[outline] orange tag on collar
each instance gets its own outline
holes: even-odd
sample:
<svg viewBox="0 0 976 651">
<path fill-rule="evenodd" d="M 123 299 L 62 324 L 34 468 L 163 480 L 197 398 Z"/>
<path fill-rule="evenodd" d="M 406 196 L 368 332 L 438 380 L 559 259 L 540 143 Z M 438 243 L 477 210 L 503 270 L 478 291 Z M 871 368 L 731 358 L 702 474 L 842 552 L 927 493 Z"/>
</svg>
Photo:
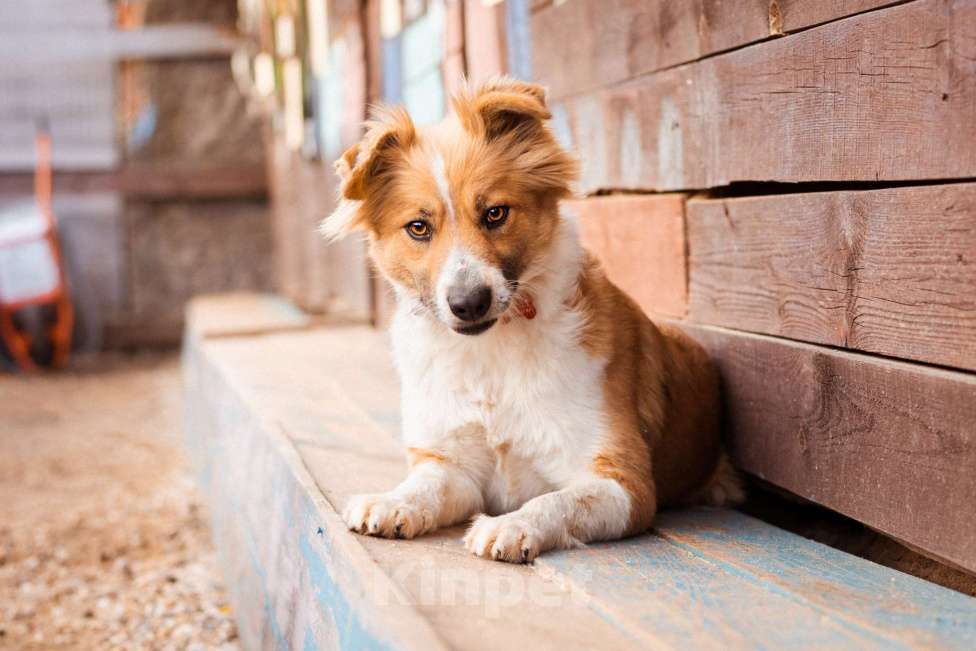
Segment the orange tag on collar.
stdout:
<svg viewBox="0 0 976 651">
<path fill-rule="evenodd" d="M 516 300 L 516 309 L 520 315 L 529 320 L 535 318 L 537 314 L 536 308 L 531 298 L 520 296 Z"/>
</svg>

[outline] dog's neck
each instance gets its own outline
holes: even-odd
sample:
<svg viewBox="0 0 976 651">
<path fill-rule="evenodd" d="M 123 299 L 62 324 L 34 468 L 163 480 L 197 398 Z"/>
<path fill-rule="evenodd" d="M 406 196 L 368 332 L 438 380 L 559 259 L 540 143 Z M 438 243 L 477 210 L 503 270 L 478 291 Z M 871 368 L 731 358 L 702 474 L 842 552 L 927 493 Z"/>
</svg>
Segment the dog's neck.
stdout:
<svg viewBox="0 0 976 651">
<path fill-rule="evenodd" d="M 542 258 L 531 266 L 524 276 L 525 291 L 519 291 L 513 311 L 514 318 L 533 319 L 537 317 L 542 322 L 560 313 L 565 307 L 567 302 L 577 290 L 578 282 L 584 256 L 583 250 L 580 244 L 575 221 L 563 216 L 560 221 L 551 247 Z"/>
</svg>

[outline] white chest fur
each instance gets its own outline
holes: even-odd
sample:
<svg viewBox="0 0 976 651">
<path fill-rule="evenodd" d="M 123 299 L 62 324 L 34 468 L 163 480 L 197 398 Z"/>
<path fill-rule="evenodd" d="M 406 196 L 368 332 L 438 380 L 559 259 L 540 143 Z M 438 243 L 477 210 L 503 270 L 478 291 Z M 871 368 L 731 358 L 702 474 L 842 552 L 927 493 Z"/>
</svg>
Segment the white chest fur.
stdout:
<svg viewBox="0 0 976 651">
<path fill-rule="evenodd" d="M 392 327 L 395 360 L 401 376 L 405 444 L 414 447 L 434 447 L 460 428 L 476 424 L 483 427 L 486 444 L 499 454 L 493 502 L 500 501 L 499 508 L 505 511 L 540 493 L 569 484 L 586 473 L 594 450 L 604 435 L 603 386 L 604 361 L 590 356 L 579 344 L 581 315 L 563 308 L 533 321 L 520 319 L 498 324 L 484 335 L 468 337 L 449 332 L 426 317 L 400 310 Z"/>
</svg>

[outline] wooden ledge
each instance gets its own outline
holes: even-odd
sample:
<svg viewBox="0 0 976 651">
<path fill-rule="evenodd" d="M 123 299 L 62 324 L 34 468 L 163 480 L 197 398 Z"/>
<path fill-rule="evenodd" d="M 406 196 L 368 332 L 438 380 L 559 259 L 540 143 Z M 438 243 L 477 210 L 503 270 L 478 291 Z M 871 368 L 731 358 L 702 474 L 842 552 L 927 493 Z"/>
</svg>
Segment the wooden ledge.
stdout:
<svg viewBox="0 0 976 651">
<path fill-rule="evenodd" d="M 802 649 L 976 648 L 976 600 L 798 537 L 733 511 L 695 510 L 662 514 L 656 532 L 615 543 L 545 555 L 528 567 L 480 561 L 463 551 L 460 527 L 410 541 L 377 540 L 348 533 L 337 512 L 351 493 L 388 490 L 403 476 L 404 463 L 398 441 L 398 390 L 384 335 L 365 326 L 295 329 L 229 337 L 189 337 L 185 357 L 187 434 L 203 487 L 211 506 L 213 530 L 246 648 L 595 648 Z M 190 315 L 190 331 L 222 319 L 208 315 L 209 302 L 199 299 Z"/>
</svg>

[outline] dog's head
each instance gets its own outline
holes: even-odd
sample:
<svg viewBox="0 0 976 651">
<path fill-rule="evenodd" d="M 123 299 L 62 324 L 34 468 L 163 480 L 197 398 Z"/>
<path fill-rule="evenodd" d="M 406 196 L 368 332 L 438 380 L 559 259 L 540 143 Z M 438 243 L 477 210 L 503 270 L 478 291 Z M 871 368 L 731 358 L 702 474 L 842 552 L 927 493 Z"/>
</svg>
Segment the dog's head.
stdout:
<svg viewBox="0 0 976 651">
<path fill-rule="evenodd" d="M 502 77 L 452 98 L 454 113 L 437 126 L 418 130 L 402 108 L 379 109 L 369 123 L 363 141 L 346 151 L 335 165 L 341 180 L 339 207 L 322 225 L 326 236 L 339 237 L 354 231 L 365 231 L 370 240 L 370 254 L 377 267 L 397 289 L 456 332 L 473 335 L 486 331 L 514 303 L 520 280 L 551 248 L 559 220 L 557 202 L 568 194 L 577 173 L 576 161 L 558 145 L 545 123 L 550 118 L 543 87 Z"/>
</svg>

